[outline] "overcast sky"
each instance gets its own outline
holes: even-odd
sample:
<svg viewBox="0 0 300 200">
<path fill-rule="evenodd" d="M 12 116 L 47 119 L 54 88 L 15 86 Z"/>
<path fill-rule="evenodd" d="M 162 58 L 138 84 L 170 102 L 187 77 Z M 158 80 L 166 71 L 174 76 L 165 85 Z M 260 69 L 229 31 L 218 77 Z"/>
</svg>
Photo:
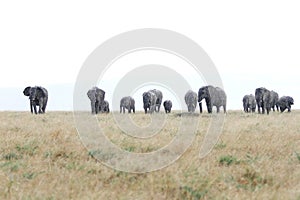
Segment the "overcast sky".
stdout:
<svg viewBox="0 0 300 200">
<path fill-rule="evenodd" d="M 28 99 L 22 95 L 22 91 L 26 86 L 41 85 L 49 89 L 49 103 L 48 110 L 72 110 L 73 86 L 82 64 L 92 51 L 106 40 L 114 36 L 127 31 L 143 28 L 159 28 L 173 30 L 186 36 L 198 43 L 208 54 L 220 73 L 227 96 L 229 109 L 242 109 L 242 97 L 246 94 L 254 93 L 255 88 L 263 86 L 271 90 L 277 91 L 280 96 L 287 95 L 293 96 L 295 101 L 295 108 L 300 108 L 299 78 L 300 56 L 300 2 L 296 1 L 207 1 L 137 1 L 108 1 L 104 2 L 96 1 L 53 1 L 49 2 L 41 1 L 0 1 L 0 8 L 0 99 L 0 110 L 28 110 Z M 177 58 L 168 59 L 160 54 L 147 56 L 135 55 L 136 60 L 127 65 L 135 66 L 152 63 L 158 64 L 165 63 L 172 67 Z M 106 75 L 106 83 L 102 85 L 109 101 L 119 77 Z M 202 86 L 201 80 L 195 80 L 191 88 L 196 91 Z M 194 79 L 185 69 L 182 74 L 188 80 Z M 176 98 L 166 91 L 166 97 L 176 102 Z M 141 91 L 137 91 L 135 98 L 139 98 Z"/>
</svg>

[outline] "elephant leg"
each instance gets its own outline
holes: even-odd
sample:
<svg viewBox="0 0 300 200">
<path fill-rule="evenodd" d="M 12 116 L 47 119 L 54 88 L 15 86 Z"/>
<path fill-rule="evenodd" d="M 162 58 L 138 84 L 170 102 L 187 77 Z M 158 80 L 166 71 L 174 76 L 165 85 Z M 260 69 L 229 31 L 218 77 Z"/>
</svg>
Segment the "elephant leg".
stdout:
<svg viewBox="0 0 300 200">
<path fill-rule="evenodd" d="M 36 104 L 34 103 L 32 104 L 34 109 L 34 113 L 37 114 L 37 111 Z"/>
<path fill-rule="evenodd" d="M 291 105 L 287 106 L 288 112 L 291 112 L 291 106 L 289 106 Z"/>
<path fill-rule="evenodd" d="M 145 114 L 147 114 L 147 108 L 145 107 L 144 106 Z"/>
<path fill-rule="evenodd" d="M 33 112 L 33 104 L 31 100 L 30 102 L 30 108 L 32 114 Z"/>
<path fill-rule="evenodd" d="M 226 105 L 223 105 L 223 106 L 224 113 L 228 112 L 226 110 Z"/>
<path fill-rule="evenodd" d="M 258 107 L 258 112 L 260 115 L 261 112 L 259 104 Z"/>
<path fill-rule="evenodd" d="M 95 114 L 96 113 L 95 108 L 95 102 L 92 102 L 91 100 L 91 108 L 92 112 L 91 110 L 92 114 Z"/>
<path fill-rule="evenodd" d="M 96 111 L 96 115 L 97 114 L 102 112 L 101 107 L 101 103 L 97 101 L 95 105 L 96 105 L 96 109 L 95 107 Z"/>
<path fill-rule="evenodd" d="M 150 112 L 151 114 L 155 111 L 156 107 L 156 105 L 152 105 L 154 106 L 150 106 Z"/>
<path fill-rule="evenodd" d="M 43 108 L 43 103 L 41 102 L 39 102 L 39 110 L 38 112 L 39 114 L 43 113 L 42 106 Z"/>
<path fill-rule="evenodd" d="M 265 112 L 265 108 L 263 104 L 262 106 L 262 114 L 266 113 Z"/>
<path fill-rule="evenodd" d="M 45 113 L 47 104 L 47 100 L 45 100 L 43 106 L 43 113 Z"/>
<path fill-rule="evenodd" d="M 160 112 L 160 105 L 158 105 L 158 112 Z"/>
<path fill-rule="evenodd" d="M 220 111 L 220 107 L 219 106 L 215 106 L 217 107 L 217 113 L 221 112 Z"/>
<path fill-rule="evenodd" d="M 44 99 L 42 99 L 44 98 L 40 99 L 39 104 L 39 112 L 40 114 L 44 113 L 43 106 L 44 108 Z"/>
<path fill-rule="evenodd" d="M 202 102 L 199 102 L 199 105 L 200 113 L 202 113 Z"/>
<path fill-rule="evenodd" d="M 212 113 L 212 108 L 208 103 L 207 107 L 208 113 Z"/>
<path fill-rule="evenodd" d="M 276 107 L 277 113 L 279 111 L 279 107 L 276 103 Z"/>
<path fill-rule="evenodd" d="M 131 113 L 131 108 L 129 108 L 128 111 L 128 113 Z"/>
<path fill-rule="evenodd" d="M 135 107 L 131 108 L 133 109 L 133 113 L 135 113 Z"/>
</svg>

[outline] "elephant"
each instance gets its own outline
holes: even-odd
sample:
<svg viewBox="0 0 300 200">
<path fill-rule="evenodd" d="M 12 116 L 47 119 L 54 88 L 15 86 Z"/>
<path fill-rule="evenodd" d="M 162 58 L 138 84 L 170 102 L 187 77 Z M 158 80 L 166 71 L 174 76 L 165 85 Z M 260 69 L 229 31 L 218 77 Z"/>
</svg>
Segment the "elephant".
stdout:
<svg viewBox="0 0 300 200">
<path fill-rule="evenodd" d="M 39 110 L 38 113 L 40 114 L 45 113 L 48 100 L 48 91 L 44 88 L 40 86 L 31 87 L 29 86 L 25 88 L 23 92 L 24 95 L 29 97 L 30 101 L 30 109 L 32 114 L 34 110 L 35 115 L 37 112 L 36 106 L 39 106 Z"/>
<path fill-rule="evenodd" d="M 275 109 L 275 105 L 278 112 L 279 111 L 277 103 L 279 99 L 279 97 L 278 93 L 274 92 L 276 91 L 271 90 L 270 92 L 270 96 L 271 100 L 270 99 L 271 106 L 271 110 L 272 108 L 274 113 Z"/>
<path fill-rule="evenodd" d="M 105 100 L 101 103 L 100 108 L 100 113 L 109 113 L 110 112 L 109 105 L 108 101 Z"/>
<path fill-rule="evenodd" d="M 195 112 L 195 111 L 197 104 L 197 93 L 191 90 L 188 90 L 186 94 L 185 95 L 184 100 L 185 98 L 185 103 L 186 103 L 188 108 L 188 112 L 193 112 L 191 113 Z"/>
<path fill-rule="evenodd" d="M 160 107 L 162 102 L 163 95 L 161 91 L 159 90 L 154 89 L 149 91 L 152 92 L 156 95 L 156 103 L 154 111 L 155 109 L 155 112 L 159 112 L 160 111 Z"/>
<path fill-rule="evenodd" d="M 207 85 L 209 86 L 204 86 L 199 89 L 198 94 L 198 100 L 200 109 L 200 113 L 202 113 L 202 106 L 201 102 L 204 98 L 207 106 L 208 113 L 212 113 L 212 107 L 216 105 L 217 111 L 218 114 L 220 111 L 220 107 L 223 106 L 224 113 L 226 113 L 226 108 L 227 98 L 226 94 L 224 90 L 218 87 L 213 87 L 215 86 Z"/>
<path fill-rule="evenodd" d="M 250 94 L 251 95 L 245 95 L 243 98 L 243 104 L 244 110 L 246 113 L 251 112 L 255 112 L 256 106 L 256 101 L 254 95 Z"/>
<path fill-rule="evenodd" d="M 284 112 L 287 108 L 289 113 L 290 111 L 291 113 L 291 105 L 295 104 L 294 103 L 294 99 L 292 97 L 288 96 L 283 96 L 278 100 L 277 104 L 279 107 L 281 112 Z"/>
<path fill-rule="evenodd" d="M 147 114 L 147 110 L 149 109 L 149 113 L 153 113 L 154 109 L 155 110 L 157 99 L 156 94 L 150 90 L 151 91 L 145 92 L 144 92 L 142 96 L 143 96 L 143 104 L 145 112 L 145 114 Z"/>
<path fill-rule="evenodd" d="M 125 96 L 127 97 L 123 97 L 120 101 L 120 112 L 121 114 L 123 110 L 123 113 L 125 113 L 125 109 L 129 110 L 128 111 L 128 113 L 131 113 L 131 109 L 132 110 L 134 114 L 135 112 L 135 100 L 130 96 Z"/>
<path fill-rule="evenodd" d="M 165 111 L 165 113 L 170 113 L 171 111 L 172 105 L 172 101 L 170 100 L 166 100 L 166 102 L 165 100 L 163 104 Z"/>
<path fill-rule="evenodd" d="M 262 114 L 266 113 L 265 112 L 266 109 L 268 115 L 271 109 L 271 94 L 269 90 L 263 87 L 262 87 L 255 89 L 255 97 L 258 109 L 258 113 L 261 113 L 260 108 L 262 108 Z"/>
<path fill-rule="evenodd" d="M 103 103 L 105 96 L 105 91 L 102 91 L 104 90 L 97 88 L 99 87 L 94 87 L 89 90 L 88 89 L 87 95 L 91 102 L 91 110 L 92 114 L 98 114 L 100 111 L 101 104 Z"/>
</svg>

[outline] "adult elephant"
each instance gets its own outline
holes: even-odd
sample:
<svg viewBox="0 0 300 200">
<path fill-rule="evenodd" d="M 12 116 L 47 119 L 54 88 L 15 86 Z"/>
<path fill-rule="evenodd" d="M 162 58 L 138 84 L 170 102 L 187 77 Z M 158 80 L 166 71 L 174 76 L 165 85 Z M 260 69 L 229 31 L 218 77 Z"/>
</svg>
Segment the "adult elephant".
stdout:
<svg viewBox="0 0 300 200">
<path fill-rule="evenodd" d="M 121 114 L 123 110 L 123 113 L 125 113 L 125 109 L 129 110 L 128 111 L 128 113 L 131 113 L 131 109 L 132 110 L 134 114 L 135 112 L 135 100 L 130 96 L 126 96 L 128 97 L 123 97 L 120 101 L 120 112 Z"/>
<path fill-rule="evenodd" d="M 170 113 L 171 111 L 172 105 L 172 101 L 170 100 L 166 100 L 166 102 L 165 100 L 163 104 L 165 111 L 165 113 Z"/>
<path fill-rule="evenodd" d="M 250 94 L 251 95 L 245 95 L 243 98 L 243 102 L 244 112 L 255 112 L 256 106 L 256 101 L 254 95 Z"/>
<path fill-rule="evenodd" d="M 100 108 L 100 113 L 109 113 L 110 111 L 109 106 L 109 102 L 105 100 L 101 103 Z"/>
<path fill-rule="evenodd" d="M 294 99 L 292 97 L 288 96 L 284 96 L 282 97 L 278 100 L 277 104 L 279 107 L 281 112 L 284 112 L 287 108 L 289 113 L 290 111 L 291 113 L 291 105 L 295 104 L 294 103 Z"/>
<path fill-rule="evenodd" d="M 38 113 L 40 114 L 45 113 L 48 99 L 48 91 L 44 88 L 40 86 L 31 87 L 29 86 L 23 90 L 23 94 L 26 96 L 28 96 L 30 101 L 30 109 L 32 114 L 33 112 L 36 114 L 37 114 L 37 110 L 36 106 L 39 106 L 39 110 Z"/>
<path fill-rule="evenodd" d="M 188 108 L 188 112 L 195 112 L 195 111 L 197 104 L 197 93 L 191 90 L 188 90 L 186 94 L 185 95 L 184 100 L 185 98 L 185 102 Z"/>
<path fill-rule="evenodd" d="M 104 90 L 97 88 L 99 87 L 94 87 L 89 90 L 88 89 L 87 95 L 90 100 L 91 104 L 91 110 L 92 114 L 98 114 L 100 111 L 100 107 L 104 100 L 105 96 L 105 91 L 102 91 Z"/>
<path fill-rule="evenodd" d="M 161 91 L 160 90 L 152 89 L 154 90 L 150 90 L 149 92 L 153 92 L 156 96 L 156 101 L 155 105 L 156 103 L 154 110 L 156 111 L 154 112 L 159 112 L 160 110 L 160 109 L 162 102 L 163 95 Z"/>
<path fill-rule="evenodd" d="M 143 96 L 143 106 L 145 111 L 145 115 L 149 109 L 149 113 L 153 113 L 153 110 L 154 112 L 156 106 L 157 98 L 155 93 L 151 91 L 147 91 L 149 92 L 144 92 L 142 96 Z"/>
<path fill-rule="evenodd" d="M 263 87 L 262 87 L 255 89 L 255 97 L 258 109 L 258 113 L 261 113 L 260 108 L 262 109 L 262 114 L 264 114 L 266 109 L 267 113 L 268 114 L 269 114 L 271 107 L 271 94 L 269 90 Z"/>
<path fill-rule="evenodd" d="M 271 110 L 272 108 L 274 113 L 275 109 L 275 105 L 278 112 L 279 111 L 277 103 L 279 99 L 279 97 L 278 93 L 272 90 L 271 92 L 270 90 L 270 102 Z"/>
<path fill-rule="evenodd" d="M 207 106 L 208 113 L 212 113 L 212 107 L 216 105 L 217 111 L 218 114 L 222 105 L 223 107 L 224 113 L 226 113 L 226 108 L 227 98 L 226 94 L 223 89 L 209 85 L 207 86 L 201 87 L 198 92 L 198 100 L 200 109 L 200 113 L 202 113 L 202 106 L 201 102 L 204 98 Z"/>
</svg>

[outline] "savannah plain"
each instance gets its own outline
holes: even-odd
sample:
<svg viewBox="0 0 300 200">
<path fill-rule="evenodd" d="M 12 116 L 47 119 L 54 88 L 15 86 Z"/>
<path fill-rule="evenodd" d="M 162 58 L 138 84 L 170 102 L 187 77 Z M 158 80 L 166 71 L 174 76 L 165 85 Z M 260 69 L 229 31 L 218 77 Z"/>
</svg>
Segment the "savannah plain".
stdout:
<svg viewBox="0 0 300 200">
<path fill-rule="evenodd" d="M 228 111 L 220 138 L 210 153 L 205 158 L 199 159 L 199 150 L 210 124 L 211 116 L 207 114 L 196 116 L 199 122 L 195 138 L 192 144 L 182 156 L 174 163 L 160 170 L 143 174 L 121 172 L 108 167 L 102 164 L 93 157 L 93 153 L 85 149 L 76 130 L 72 112 L 49 112 L 43 115 L 33 115 L 28 112 L 0 112 L 0 199 L 300 199 L 300 111 L 293 109 L 291 113 L 285 113 L 271 112 L 270 115 L 246 114 L 241 111 Z M 159 135 L 147 140 L 138 141 L 125 135 L 115 124 L 111 113 L 98 115 L 99 123 L 107 132 L 107 137 L 114 143 L 126 151 L 143 153 L 153 151 L 160 148 L 169 143 L 176 133 L 181 118 L 173 112 L 167 116 L 165 125 Z M 146 126 L 150 118 L 141 111 L 131 116 L 135 123 Z"/>
</svg>

